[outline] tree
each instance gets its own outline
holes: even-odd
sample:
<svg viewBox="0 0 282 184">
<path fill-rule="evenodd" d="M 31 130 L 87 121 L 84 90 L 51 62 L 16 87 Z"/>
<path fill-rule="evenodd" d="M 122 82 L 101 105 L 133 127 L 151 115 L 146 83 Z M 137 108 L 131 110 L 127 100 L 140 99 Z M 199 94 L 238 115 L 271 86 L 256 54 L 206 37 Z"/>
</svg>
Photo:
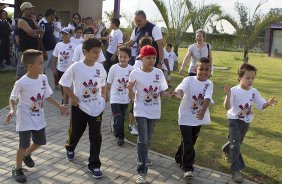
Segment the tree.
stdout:
<svg viewBox="0 0 282 184">
<path fill-rule="evenodd" d="M 239 16 L 239 23 L 236 22 L 231 16 L 227 15 L 222 16 L 222 18 L 228 20 L 236 30 L 236 34 L 238 38 L 243 42 L 241 43 L 244 48 L 244 55 L 243 62 L 247 64 L 249 59 L 248 55 L 249 51 L 252 47 L 252 43 L 254 42 L 258 35 L 262 33 L 269 25 L 273 23 L 282 21 L 282 13 L 281 9 L 272 9 L 266 14 L 262 14 L 258 11 L 261 6 L 265 3 L 261 1 L 256 7 L 252 15 L 252 17 L 248 12 L 248 8 L 241 3 L 236 2 L 235 5 L 235 9 L 237 12 Z"/>
</svg>

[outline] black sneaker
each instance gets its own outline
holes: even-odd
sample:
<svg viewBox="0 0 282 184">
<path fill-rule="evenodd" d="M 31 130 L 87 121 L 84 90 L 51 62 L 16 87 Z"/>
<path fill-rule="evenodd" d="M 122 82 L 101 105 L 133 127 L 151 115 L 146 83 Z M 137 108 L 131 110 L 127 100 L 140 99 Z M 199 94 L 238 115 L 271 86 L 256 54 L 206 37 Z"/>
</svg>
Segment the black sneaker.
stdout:
<svg viewBox="0 0 282 184">
<path fill-rule="evenodd" d="M 99 168 L 96 168 L 92 169 L 88 169 L 91 174 L 92 174 L 94 178 L 98 179 L 102 177 L 103 176 L 101 170 Z"/>
<path fill-rule="evenodd" d="M 31 155 L 26 155 L 28 156 L 24 156 L 23 161 L 27 167 L 32 168 L 36 165 L 35 164 L 32 158 L 31 159 Z"/>
<path fill-rule="evenodd" d="M 22 168 L 18 169 L 14 168 L 12 170 L 12 176 L 17 182 L 22 183 L 26 182 L 26 176 L 25 176 Z"/>
<path fill-rule="evenodd" d="M 67 159 L 71 161 L 74 160 L 75 156 L 74 152 L 72 151 L 67 151 L 66 154 Z"/>
<path fill-rule="evenodd" d="M 122 138 L 118 137 L 117 140 L 117 145 L 119 146 L 123 146 L 125 142 L 124 139 L 125 138 Z"/>
</svg>

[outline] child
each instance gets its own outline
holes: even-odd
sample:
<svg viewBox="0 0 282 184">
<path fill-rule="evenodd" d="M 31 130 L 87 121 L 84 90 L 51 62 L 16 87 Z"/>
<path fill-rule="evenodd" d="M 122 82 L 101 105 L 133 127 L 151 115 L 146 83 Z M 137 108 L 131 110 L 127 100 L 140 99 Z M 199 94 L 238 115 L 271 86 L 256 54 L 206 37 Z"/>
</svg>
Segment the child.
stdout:
<svg viewBox="0 0 282 184">
<path fill-rule="evenodd" d="M 147 160 L 149 147 L 153 132 L 153 129 L 157 120 L 160 119 L 161 109 L 161 102 L 160 95 L 164 95 L 170 97 L 171 95 L 166 93 L 165 91 L 168 87 L 164 77 L 163 72 L 159 69 L 153 67 L 156 61 L 157 52 L 154 47 L 147 45 L 142 47 L 140 51 L 140 57 L 143 63 L 142 67 L 132 71 L 129 77 L 129 82 L 128 86 L 129 92 L 129 97 L 133 100 L 134 98 L 134 115 L 137 123 L 138 135 L 137 147 L 138 153 L 137 168 L 138 176 L 135 183 L 146 183 L 146 177 L 148 169 L 146 164 Z M 135 87 L 135 91 L 133 91 L 133 87 Z"/>
<path fill-rule="evenodd" d="M 83 30 L 81 26 L 77 26 L 75 29 L 75 32 L 74 37 L 73 35 L 70 39 L 70 42 L 72 42 L 76 44 L 77 46 L 83 43 L 83 35 L 82 37 L 83 33 Z"/>
<path fill-rule="evenodd" d="M 58 83 L 65 71 L 69 68 L 72 63 L 72 58 L 74 51 L 75 47 L 76 49 L 76 44 L 71 42 L 70 41 L 71 33 L 71 29 L 66 27 L 61 31 L 63 41 L 56 44 L 54 51 L 53 50 L 52 68 L 54 75 L 55 79 L 55 83 L 59 84 Z M 62 87 L 61 86 L 61 91 L 64 98 L 63 103 L 63 104 L 67 105 L 68 103 L 68 97 L 63 91 Z"/>
<path fill-rule="evenodd" d="M 168 54 L 168 58 L 169 64 L 171 71 L 173 71 L 177 69 L 177 67 L 176 67 L 178 62 L 178 58 L 174 52 L 172 50 L 172 44 L 167 44 L 166 49 L 166 50 Z"/>
<path fill-rule="evenodd" d="M 172 88 L 171 87 L 170 79 L 171 81 L 170 75 L 171 69 L 170 69 L 168 54 L 165 49 L 163 49 L 163 53 L 164 63 L 162 65 L 162 69 L 166 80 L 168 85 L 168 88 Z"/>
<path fill-rule="evenodd" d="M 119 48 L 118 55 L 119 63 L 113 65 L 110 69 L 108 74 L 106 90 L 106 98 L 108 101 L 108 93 L 110 90 L 110 99 L 111 107 L 114 118 L 114 132 L 117 139 L 117 145 L 122 146 L 124 143 L 124 119 L 128 105 L 130 101 L 128 94 L 127 83 L 128 83 L 129 75 L 133 69 L 133 67 L 127 63 L 130 61 L 131 53 L 131 49 L 132 48 L 123 46 Z"/>
<path fill-rule="evenodd" d="M 175 160 L 176 162 L 184 172 L 184 179 L 192 179 L 193 175 L 194 167 L 193 167 L 195 155 L 195 151 L 194 146 L 198 137 L 202 125 L 209 124 L 211 120 L 210 117 L 209 109 L 208 109 L 210 102 L 213 102 L 212 97 L 213 89 L 213 85 L 212 81 L 208 80 L 210 76 L 211 70 L 211 64 L 208 58 L 201 58 L 196 62 L 196 66 L 195 70 L 196 76 L 186 77 L 178 86 L 175 90 L 175 94 L 178 98 L 182 99 L 179 107 L 178 114 L 179 115 L 178 122 L 180 128 L 181 134 L 181 143 L 175 156 Z"/>
<path fill-rule="evenodd" d="M 26 166 L 31 168 L 35 166 L 33 159 L 31 158 L 31 154 L 42 145 L 46 145 L 46 140 L 45 129 L 46 123 L 44 115 L 43 107 L 43 103 L 45 99 L 50 103 L 57 107 L 62 113 L 67 114 L 67 108 L 61 105 L 57 102 L 51 97 L 52 91 L 48 83 L 47 75 L 42 74 L 44 66 L 43 55 L 41 51 L 35 50 L 30 49 L 23 52 L 22 60 L 23 66 L 27 69 L 27 73 L 16 82 L 10 96 L 10 111 L 6 118 L 6 124 L 10 123 L 12 118 L 15 113 L 16 100 L 19 99 L 16 115 L 17 115 L 16 125 L 16 129 L 19 133 L 19 147 L 17 151 L 16 164 L 12 171 L 12 177 L 18 182 L 22 183 L 26 181 L 26 177 L 24 174 L 22 167 L 22 162 L 24 162 Z M 33 142 L 30 146 L 30 139 L 32 137 Z"/>
<path fill-rule="evenodd" d="M 277 102 L 274 97 L 267 102 L 260 94 L 257 89 L 253 88 L 252 85 L 256 76 L 257 69 L 253 66 L 249 64 L 242 64 L 238 70 L 238 77 L 239 85 L 235 86 L 230 89 L 229 84 L 225 85 L 224 90 L 226 96 L 224 102 L 224 106 L 227 111 L 228 109 L 227 115 L 228 119 L 229 135 L 229 141 L 224 145 L 222 149 L 226 154 L 230 158 L 231 164 L 232 175 L 235 182 L 242 182 L 243 178 L 240 171 L 245 168 L 245 164 L 242 156 L 240 152 L 240 147 L 247 132 L 250 124 L 254 117 L 254 116 L 252 107 L 254 103 L 257 109 L 263 110 L 269 106 L 274 106 Z"/>
<path fill-rule="evenodd" d="M 69 128 L 69 137 L 65 145 L 67 159 L 71 161 L 76 157 L 74 151 L 88 124 L 89 130 L 90 150 L 90 154 L 88 168 L 94 178 L 102 178 L 102 173 L 100 169 L 101 163 L 99 158 L 102 139 L 101 130 L 102 114 L 105 107 L 105 99 L 104 101 L 105 91 L 106 71 L 104 70 L 103 65 L 97 62 L 101 49 L 101 41 L 94 39 L 89 39 L 83 43 L 83 50 L 85 57 L 84 61 L 72 64 L 66 71 L 59 82 L 59 84 L 63 86 L 64 91 L 71 99 L 71 118 Z M 73 85 L 74 91 L 69 88 Z"/>
</svg>

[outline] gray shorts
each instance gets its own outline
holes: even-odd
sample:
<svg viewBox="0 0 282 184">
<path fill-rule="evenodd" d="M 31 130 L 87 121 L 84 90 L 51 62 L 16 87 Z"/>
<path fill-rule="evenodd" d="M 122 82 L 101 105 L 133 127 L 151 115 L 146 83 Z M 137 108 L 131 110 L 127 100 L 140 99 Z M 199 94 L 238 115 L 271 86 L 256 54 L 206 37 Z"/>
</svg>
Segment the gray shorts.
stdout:
<svg viewBox="0 0 282 184">
<path fill-rule="evenodd" d="M 16 78 L 18 79 L 22 77 L 22 76 L 26 74 L 27 71 L 24 66 L 22 62 L 22 53 L 24 52 L 18 52 L 18 61 L 17 65 Z"/>
<path fill-rule="evenodd" d="M 33 143 L 37 145 L 45 145 L 46 143 L 46 139 L 45 128 L 39 130 L 37 130 L 19 131 L 19 148 L 26 149 L 30 146 L 30 139 L 32 136 Z"/>
</svg>

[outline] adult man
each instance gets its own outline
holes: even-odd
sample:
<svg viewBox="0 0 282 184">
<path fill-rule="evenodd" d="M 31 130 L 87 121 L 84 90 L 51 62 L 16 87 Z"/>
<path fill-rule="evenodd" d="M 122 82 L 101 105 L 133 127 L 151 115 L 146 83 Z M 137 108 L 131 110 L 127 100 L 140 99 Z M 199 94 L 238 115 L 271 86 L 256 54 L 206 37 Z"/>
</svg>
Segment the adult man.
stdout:
<svg viewBox="0 0 282 184">
<path fill-rule="evenodd" d="M 54 28 L 53 21 L 55 20 L 55 16 L 56 12 L 54 9 L 50 8 L 48 8 L 45 13 L 44 17 L 38 22 L 38 25 L 44 30 L 44 34 L 42 39 L 43 45 L 48 57 L 49 58 L 45 59 L 45 68 L 46 70 L 51 61 L 53 51 L 56 45 L 56 38 L 54 34 Z"/>
<path fill-rule="evenodd" d="M 10 62 L 9 47 L 10 49 L 10 38 L 11 28 L 10 24 L 7 20 L 7 12 L 4 10 L 0 10 L 0 52 L 0 67 L 3 68 L 4 66 L 3 62 L 5 59 L 6 64 L 8 65 L 12 64 Z"/>
<path fill-rule="evenodd" d="M 146 20 L 146 15 L 144 11 L 142 10 L 137 10 L 135 13 L 135 22 L 136 26 L 133 31 L 129 42 L 125 43 L 128 45 L 132 47 L 136 42 L 138 46 L 138 44 L 140 39 L 144 36 L 148 36 L 152 37 L 153 40 L 152 45 L 157 51 L 157 61 L 155 65 L 155 67 L 161 68 L 164 61 L 163 56 L 163 39 L 161 31 L 161 29 L 157 26 L 153 24 Z M 135 55 L 139 55 L 139 52 L 141 48 L 137 48 L 137 54 Z"/>
<path fill-rule="evenodd" d="M 22 55 L 22 52 L 28 49 L 38 49 L 39 47 L 39 38 L 41 38 L 44 32 L 31 18 L 34 12 L 33 10 L 34 6 L 29 2 L 25 2 L 20 6 L 20 10 L 22 11 L 22 17 L 19 19 L 18 24 L 19 47 L 19 54 L 18 58 L 20 59 Z M 18 79 L 26 73 L 26 70 L 25 70 L 22 62 L 18 62 L 16 77 Z"/>
</svg>

